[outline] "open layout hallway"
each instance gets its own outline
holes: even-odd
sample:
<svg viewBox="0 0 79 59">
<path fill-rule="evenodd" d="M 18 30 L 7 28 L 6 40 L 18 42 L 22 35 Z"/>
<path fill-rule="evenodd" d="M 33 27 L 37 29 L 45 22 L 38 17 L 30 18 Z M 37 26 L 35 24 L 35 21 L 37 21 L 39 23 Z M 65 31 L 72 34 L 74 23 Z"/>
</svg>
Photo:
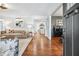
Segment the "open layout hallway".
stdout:
<svg viewBox="0 0 79 59">
<path fill-rule="evenodd" d="M 38 33 L 37 32 L 28 46 L 25 50 L 23 54 L 23 56 L 62 56 L 63 54 L 63 45 L 60 41 L 60 37 L 52 37 L 52 40 L 50 40 L 45 36 Z"/>
</svg>

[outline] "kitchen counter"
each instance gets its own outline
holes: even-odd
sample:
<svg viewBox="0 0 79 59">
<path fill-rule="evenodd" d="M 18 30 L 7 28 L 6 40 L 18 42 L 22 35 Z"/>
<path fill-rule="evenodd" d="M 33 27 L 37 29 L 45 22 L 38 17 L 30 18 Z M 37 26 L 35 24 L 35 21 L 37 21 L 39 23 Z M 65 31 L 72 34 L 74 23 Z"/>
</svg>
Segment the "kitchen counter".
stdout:
<svg viewBox="0 0 79 59">
<path fill-rule="evenodd" d="M 2 40 L 0 41 L 0 56 L 13 56 L 13 55 L 16 55 L 14 53 L 15 53 L 14 50 L 18 51 L 18 54 L 17 54 L 18 56 L 21 56 L 31 41 L 32 39 L 32 37 L 30 37 L 26 39 L 19 39 L 19 40 L 16 38 L 15 39 Z M 14 47 L 17 47 L 19 50 L 17 50 Z M 13 47 L 12 49 L 10 50 L 10 47 Z M 20 44 L 18 45 L 18 43 Z M 14 45 L 17 45 L 17 46 Z M 17 40 L 18 40 L 18 41 Z M 12 52 L 13 51 L 13 52 Z"/>
<path fill-rule="evenodd" d="M 7 40 L 0 40 L 0 56 L 18 56 L 18 51 L 19 53 L 18 48 L 19 46 L 18 45 L 19 41 L 15 39 L 13 40 L 14 39 L 9 39 Z"/>
<path fill-rule="evenodd" d="M 27 47 L 31 41 L 32 39 L 32 37 L 29 38 L 25 39 L 23 39 L 19 40 L 19 56 L 21 56 Z"/>
</svg>

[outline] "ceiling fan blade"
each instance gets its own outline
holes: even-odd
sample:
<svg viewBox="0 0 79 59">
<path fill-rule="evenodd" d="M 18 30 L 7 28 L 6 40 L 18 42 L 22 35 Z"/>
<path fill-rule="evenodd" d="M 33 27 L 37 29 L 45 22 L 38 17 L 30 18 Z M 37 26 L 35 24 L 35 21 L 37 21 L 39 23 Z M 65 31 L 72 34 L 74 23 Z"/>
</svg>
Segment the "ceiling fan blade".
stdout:
<svg viewBox="0 0 79 59">
<path fill-rule="evenodd" d="M 1 6 L 0 7 L 2 9 L 9 9 L 7 7 Z"/>
</svg>

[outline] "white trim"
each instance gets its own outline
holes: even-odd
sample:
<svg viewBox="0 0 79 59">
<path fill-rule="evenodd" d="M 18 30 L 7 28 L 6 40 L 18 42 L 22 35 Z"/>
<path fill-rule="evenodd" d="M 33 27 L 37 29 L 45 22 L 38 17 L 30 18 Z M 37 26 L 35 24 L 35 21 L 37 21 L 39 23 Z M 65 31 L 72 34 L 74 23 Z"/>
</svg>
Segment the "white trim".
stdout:
<svg viewBox="0 0 79 59">
<path fill-rule="evenodd" d="M 49 40 L 51 40 L 51 16 L 49 16 Z"/>
</svg>

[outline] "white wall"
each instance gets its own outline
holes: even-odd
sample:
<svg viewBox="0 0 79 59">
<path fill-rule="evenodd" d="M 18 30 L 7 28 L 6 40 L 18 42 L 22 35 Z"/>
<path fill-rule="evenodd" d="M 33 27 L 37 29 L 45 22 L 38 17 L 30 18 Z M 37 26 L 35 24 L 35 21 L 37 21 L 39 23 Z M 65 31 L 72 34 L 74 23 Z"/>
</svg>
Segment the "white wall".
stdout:
<svg viewBox="0 0 79 59">
<path fill-rule="evenodd" d="M 51 39 L 51 17 L 50 15 L 48 20 L 49 22 L 49 29 L 48 27 L 49 35 L 48 33 L 50 41 Z"/>
<path fill-rule="evenodd" d="M 40 17 L 36 16 L 32 16 L 22 17 L 23 21 L 24 21 L 23 24 L 24 25 L 21 29 L 21 27 L 16 27 L 15 23 L 16 25 L 16 17 L 9 17 L 3 16 L 2 21 L 3 21 L 5 25 L 3 26 L 5 27 L 13 29 L 18 29 L 22 30 L 20 29 L 24 30 L 29 31 L 28 27 L 27 29 L 27 24 L 30 24 L 34 26 L 32 29 L 31 27 L 30 31 L 34 31 L 33 32 L 38 30 L 39 26 L 38 28 L 39 25 L 37 24 L 40 24 L 42 22 L 45 23 L 46 27 L 45 28 L 45 35 L 49 37 L 51 40 L 51 31 L 50 33 L 51 27 L 51 16 L 38 16 Z M 11 22 L 7 25 L 6 24 L 7 21 Z M 40 22 L 36 22 L 36 20 L 40 21 Z"/>
<path fill-rule="evenodd" d="M 23 25 L 23 27 L 17 27 L 16 24 L 16 17 L 9 17 L 3 16 L 2 20 L 0 21 L 3 21 L 4 25 L 4 27 L 14 29 L 18 29 L 22 30 L 20 29 L 24 30 L 22 29 L 26 30 L 27 29 L 26 25 L 29 24 L 33 24 L 33 20 L 32 17 L 23 17 L 23 22 L 24 20 Z M 8 25 L 7 23 L 8 21 Z"/>
</svg>

